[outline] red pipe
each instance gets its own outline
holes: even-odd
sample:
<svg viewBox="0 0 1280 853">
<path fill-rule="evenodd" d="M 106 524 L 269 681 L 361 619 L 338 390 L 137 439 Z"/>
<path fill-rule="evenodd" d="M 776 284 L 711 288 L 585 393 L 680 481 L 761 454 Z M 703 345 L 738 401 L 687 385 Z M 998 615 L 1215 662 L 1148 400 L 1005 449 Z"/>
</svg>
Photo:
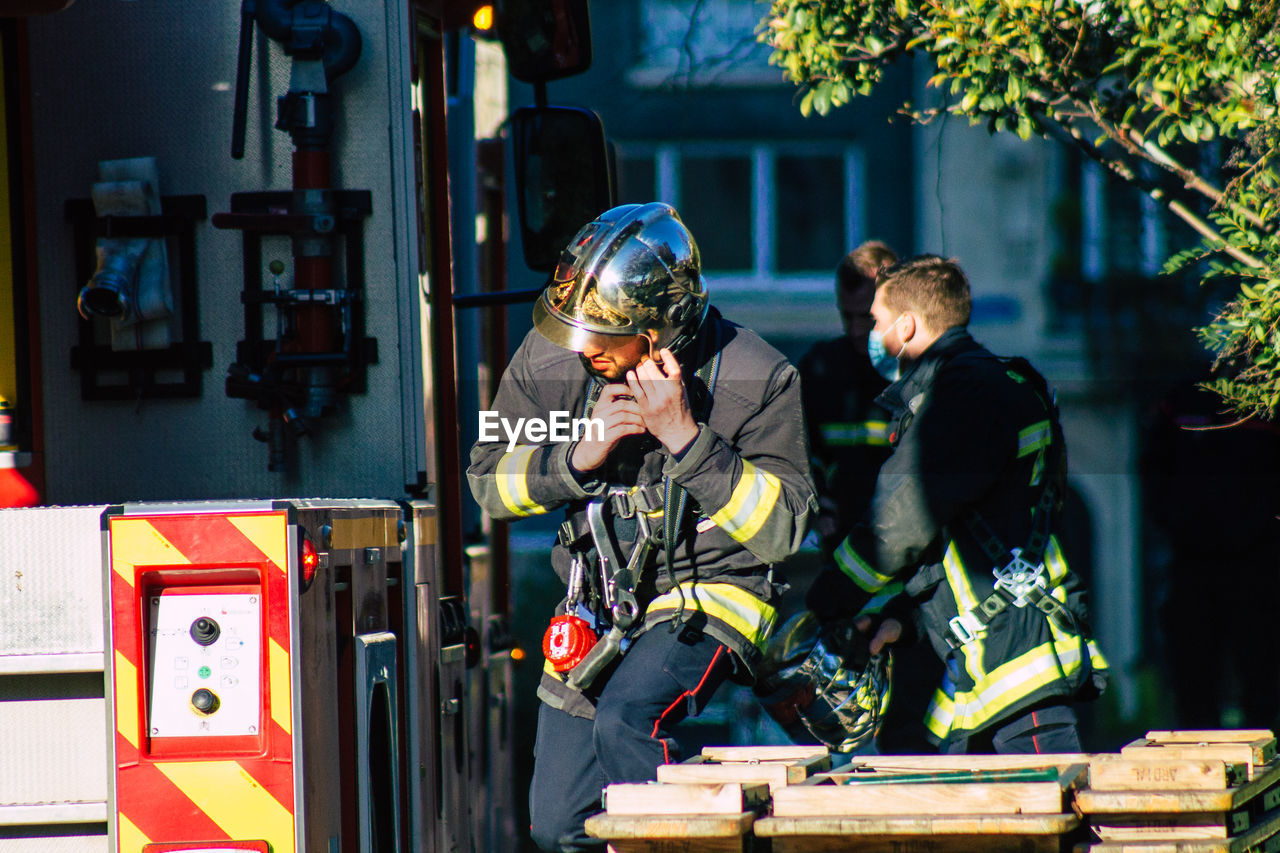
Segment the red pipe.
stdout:
<svg viewBox="0 0 1280 853">
<path fill-rule="evenodd" d="M 334 352 L 336 333 L 333 315 L 335 307 L 317 303 L 297 304 L 295 311 L 297 347 L 299 351 L 309 353 Z M 294 150 L 292 157 L 293 187 L 295 191 L 314 190 L 326 190 L 330 188 L 330 152 L 325 149 Z M 294 287 L 303 290 L 330 290 L 333 286 L 333 258 L 331 253 L 313 256 L 298 254 L 295 249 L 294 266 Z M 315 238 L 304 238 L 303 242 Z"/>
</svg>

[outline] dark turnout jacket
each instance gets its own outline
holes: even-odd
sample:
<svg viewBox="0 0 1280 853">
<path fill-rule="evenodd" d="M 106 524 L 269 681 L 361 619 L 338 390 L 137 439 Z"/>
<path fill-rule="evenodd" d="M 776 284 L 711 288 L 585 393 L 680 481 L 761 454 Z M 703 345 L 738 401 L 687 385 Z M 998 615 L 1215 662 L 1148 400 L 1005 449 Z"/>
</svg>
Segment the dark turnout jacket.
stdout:
<svg viewBox="0 0 1280 853">
<path fill-rule="evenodd" d="M 831 515 L 831 533 L 822 530 L 824 553 L 829 554 L 844 538 L 865 513 L 873 496 L 878 470 L 891 453 L 887 413 L 875 401 L 889 383 L 872 366 L 865 347 L 847 335 L 815 344 L 798 364 L 809 437 L 811 460 L 822 513 Z"/>
<path fill-rule="evenodd" d="M 680 614 L 726 645 L 750 668 L 757 661 L 777 617 L 768 568 L 798 550 L 816 502 L 810 476 L 797 373 L 783 356 L 750 331 L 724 320 L 712 309 L 699 335 L 679 356 L 699 434 L 678 460 L 649 434 L 624 438 L 594 478 L 581 483 L 567 463 L 572 442 L 519 440 L 511 450 L 505 433 L 496 441 L 479 440 L 472 449 L 467 479 L 479 504 L 494 518 L 515 519 L 563 508 L 570 524 L 583 530 L 587 503 L 614 485 L 663 494 L 666 478 L 687 491 L 688 505 L 672 555 L 672 573 L 668 576 L 660 553 L 649 561 L 637 597 L 645 608 L 633 635 Z M 588 374 L 577 354 L 549 343 L 535 331 L 526 336 L 501 380 L 493 409 L 513 424 L 517 418 L 549 418 L 554 411 L 582 417 L 598 380 Z M 581 716 L 592 716 L 590 705 L 547 666 L 539 693 L 544 700 Z M 573 556 L 559 540 L 552 550 L 552 564 L 562 583 L 568 580 Z M 710 400 L 704 379 L 696 372 L 714 358 L 718 347 L 720 356 Z M 663 508 L 650 513 L 657 527 L 663 527 Z"/>
<path fill-rule="evenodd" d="M 956 617 L 972 613 L 994 591 L 993 560 L 977 535 L 992 532 L 1005 550 L 1028 547 L 1036 508 L 1052 479 L 1061 497 L 1065 488 L 1065 455 L 1056 410 L 1043 379 L 1024 361 L 997 358 L 957 326 L 942 335 L 903 378 L 887 388 L 878 400 L 888 411 L 893 454 L 880 471 L 870 512 L 835 551 L 835 566 L 825 570 L 807 597 L 810 607 L 826 618 L 876 611 L 904 590 L 918 603 L 918 620 L 938 654 L 948 662 L 947 673 L 925 722 L 936 739 L 964 736 L 990 727 L 1028 707 L 1050 698 L 1094 695 L 1105 683 L 1106 664 L 1090 634 L 1083 592 L 1054 533 L 1062 528 L 1056 509 L 1048 514 L 1048 542 L 1043 555 L 1047 591 L 1062 606 L 1055 620 L 1035 606 L 1007 606 L 974 636 L 951 626 Z"/>
</svg>

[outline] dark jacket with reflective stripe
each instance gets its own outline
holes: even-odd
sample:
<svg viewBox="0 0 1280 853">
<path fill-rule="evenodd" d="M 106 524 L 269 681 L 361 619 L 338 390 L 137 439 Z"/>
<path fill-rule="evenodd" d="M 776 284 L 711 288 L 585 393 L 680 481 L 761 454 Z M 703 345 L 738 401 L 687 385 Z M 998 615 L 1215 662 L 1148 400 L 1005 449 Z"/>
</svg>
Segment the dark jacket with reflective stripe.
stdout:
<svg viewBox="0 0 1280 853">
<path fill-rule="evenodd" d="M 689 504 L 673 556 L 674 577 L 682 586 L 727 583 L 750 594 L 748 603 L 729 595 L 733 609 L 749 621 L 756 610 L 768 624 L 757 627 L 711 619 L 705 630 L 737 652 L 748 666 L 754 664 L 773 621 L 774 592 L 767 568 L 798 550 L 816 501 L 807 463 L 807 450 L 797 373 L 784 357 L 752 332 L 722 319 L 713 309 L 699 337 L 681 353 L 682 367 L 700 434 L 678 462 L 650 435 L 628 437 L 610 454 L 604 479 L 579 484 L 566 462 L 571 442 L 531 442 L 525 437 L 509 452 L 505 434 L 497 441 L 480 441 L 472 448 L 468 479 L 474 496 L 487 513 L 498 519 L 513 519 L 561 508 L 582 527 L 587 502 L 610 486 L 660 486 L 667 475 L 688 492 Z M 549 418 L 554 411 L 583 415 L 592 381 L 577 354 L 551 344 L 534 331 L 527 335 L 503 376 L 493 408 L 513 424 L 516 418 Z M 707 404 L 705 385 L 694 377 L 699 365 L 712 357 L 713 324 L 718 325 L 722 354 L 711 402 Z M 674 589 L 659 554 L 641 581 L 651 599 Z M 567 583 L 572 557 L 559 542 L 552 548 L 552 563 L 561 581 Z M 642 628 L 671 617 L 673 610 L 652 609 Z"/>
<path fill-rule="evenodd" d="M 1034 607 L 1008 607 L 991 622 L 983 639 L 954 650 L 948 645 L 949 621 L 993 592 L 992 562 L 965 523 L 975 510 L 1007 549 L 1025 548 L 1032 533 L 1033 510 L 1042 495 L 1047 477 L 1058 479 L 1059 496 L 1065 487 L 1065 453 L 1055 411 L 1042 380 L 1024 361 L 1019 366 L 991 354 L 959 327 L 941 335 L 904 378 L 887 388 L 879 400 L 889 411 L 894 453 L 881 469 L 871 510 L 835 553 L 837 568 L 828 568 L 808 599 L 811 606 L 827 617 L 853 613 L 905 586 L 917 599 L 921 624 L 938 654 L 952 663 L 940 704 L 964 703 L 955 721 L 930 726 L 937 738 L 985 729 L 1050 696 L 1092 695 L 1104 682 L 1105 664 L 1090 638 L 1083 589 L 1068 568 L 1056 535 L 1046 553 L 1046 564 L 1054 594 L 1074 618 L 1072 631 L 1063 633 Z M 1056 513 L 1050 516 L 1050 533 L 1062 529 Z M 830 603 L 833 590 L 842 590 L 838 606 Z"/>
<path fill-rule="evenodd" d="M 878 470 L 890 454 L 888 413 L 875 401 L 889 383 L 872 366 L 865 347 L 859 348 L 848 335 L 815 344 L 798 363 L 802 384 L 802 396 L 808 425 L 811 460 L 823 517 L 830 516 L 832 534 L 823 536 L 824 551 L 829 554 L 866 512 L 873 496 Z"/>
</svg>

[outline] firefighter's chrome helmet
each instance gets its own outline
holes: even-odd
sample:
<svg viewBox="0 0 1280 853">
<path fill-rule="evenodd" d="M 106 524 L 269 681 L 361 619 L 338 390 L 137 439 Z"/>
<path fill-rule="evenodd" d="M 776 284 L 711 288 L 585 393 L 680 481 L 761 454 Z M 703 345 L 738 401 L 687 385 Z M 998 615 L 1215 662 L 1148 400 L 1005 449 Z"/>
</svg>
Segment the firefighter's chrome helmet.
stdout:
<svg viewBox="0 0 1280 853">
<path fill-rule="evenodd" d="M 768 712 L 795 739 L 802 742 L 812 736 L 836 752 L 855 753 L 868 746 L 877 735 L 891 699 L 892 659 L 888 650 L 871 656 L 864 637 L 849 623 L 836 630 L 845 632 L 844 642 L 833 643 L 831 629 L 824 631 L 813 612 L 804 609 L 786 621 L 768 642 L 754 691 Z M 847 659 L 830 648 L 836 644 L 846 649 L 860 643 L 864 652 Z"/>
<path fill-rule="evenodd" d="M 594 344 L 609 343 L 619 337 L 657 332 L 654 349 L 667 347 L 676 352 L 695 336 L 707 311 L 707 296 L 700 270 L 700 256 L 696 243 L 672 206 L 657 202 L 613 207 L 582 228 L 563 252 L 554 277 L 533 308 L 534 327 L 551 343 L 580 352 Z"/>
</svg>

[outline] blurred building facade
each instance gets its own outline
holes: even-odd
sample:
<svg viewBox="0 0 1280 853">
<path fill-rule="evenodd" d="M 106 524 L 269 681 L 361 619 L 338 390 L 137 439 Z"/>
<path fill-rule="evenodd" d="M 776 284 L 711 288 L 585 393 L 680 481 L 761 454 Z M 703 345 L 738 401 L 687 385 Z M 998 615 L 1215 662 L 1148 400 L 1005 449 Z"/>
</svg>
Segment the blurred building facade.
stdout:
<svg viewBox="0 0 1280 853">
<path fill-rule="evenodd" d="M 1090 583 L 1096 631 L 1115 673 L 1105 708 L 1113 722 L 1137 729 L 1152 631 L 1149 626 L 1161 582 L 1144 572 L 1143 511 L 1137 468 L 1143 417 L 1150 403 L 1205 362 L 1191 328 L 1205 320 L 1212 297 L 1184 279 L 1156 279 L 1171 248 L 1191 243 L 1156 204 L 1057 143 L 995 135 L 955 117 L 919 127 L 895 115 L 904 101 L 941 107 L 940 92 L 923 87 L 931 71 L 905 63 L 890 70 L 875 92 L 823 116 L 801 117 L 797 87 L 785 81 L 753 34 L 770 3 L 727 0 L 619 0 L 592 5 L 593 65 L 588 73 L 548 85 L 549 103 L 586 107 L 599 113 L 616 152 L 618 203 L 662 200 L 675 205 L 697 238 L 713 302 L 730 318 L 759 332 L 795 361 L 816 341 L 841 332 L 833 294 L 835 264 L 863 239 L 883 239 L 903 255 L 930 251 L 957 258 L 974 286 L 973 334 L 997 353 L 1026 355 L 1056 388 L 1070 451 L 1069 521 L 1073 564 Z M 515 550 L 540 548 L 545 532 L 515 529 Z M 533 90 L 513 83 L 511 106 L 534 103 Z M 522 309 L 511 312 L 515 335 L 528 328 Z M 513 246 L 513 282 L 520 263 Z"/>
</svg>

